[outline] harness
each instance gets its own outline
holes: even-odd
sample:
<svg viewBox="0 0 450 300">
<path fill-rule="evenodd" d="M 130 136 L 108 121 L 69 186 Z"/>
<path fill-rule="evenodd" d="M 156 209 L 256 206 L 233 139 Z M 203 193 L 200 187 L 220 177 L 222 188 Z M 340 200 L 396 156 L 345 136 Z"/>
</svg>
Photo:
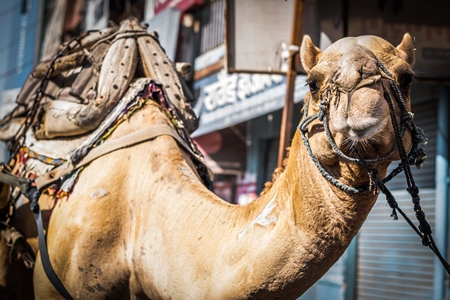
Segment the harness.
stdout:
<svg viewBox="0 0 450 300">
<path fill-rule="evenodd" d="M 114 151 L 152 140 L 160 136 L 171 136 L 183 150 L 187 153 L 189 158 L 194 160 L 194 166 L 203 166 L 206 173 L 207 171 L 203 162 L 199 157 L 179 134 L 175 129 L 168 125 L 161 124 L 145 128 L 100 145 L 94 148 L 84 157 L 77 162 L 69 162 L 33 179 L 22 178 L 5 172 L 0 172 L 0 182 L 13 186 L 18 186 L 22 194 L 26 196 L 30 202 L 30 208 L 34 215 L 36 221 L 38 233 L 38 241 L 43 268 L 50 281 L 62 296 L 66 299 L 73 299 L 64 287 L 54 271 L 50 261 L 46 244 L 43 222 L 41 212 L 38 201 L 42 190 L 51 184 L 60 180 L 73 172 L 82 168 L 98 158 Z M 210 175 L 199 172 L 203 182 Z M 203 183 L 212 190 L 212 182 L 209 180 Z"/>
<path fill-rule="evenodd" d="M 393 102 L 382 80 L 383 95 L 389 107 L 391 120 L 394 130 L 396 143 L 390 151 L 383 157 L 374 159 L 363 159 L 355 146 L 356 157 L 351 157 L 343 153 L 337 146 L 330 133 L 328 122 L 329 95 L 338 96 L 341 91 L 335 83 L 329 80 L 325 88 L 324 94 L 319 106 L 319 112 L 308 116 L 309 96 L 305 103 L 303 118 L 298 127 L 304 144 L 311 159 L 324 178 L 325 178 L 334 186 L 345 192 L 354 194 L 369 191 L 376 193 L 380 191 L 385 194 L 387 202 L 392 210 L 391 217 L 398 219 L 397 212 L 399 212 L 411 227 L 420 237 L 423 245 L 429 247 L 438 258 L 446 270 L 450 275 L 450 266 L 440 253 L 433 239 L 431 228 L 420 205 L 419 189 L 416 185 L 409 165 L 415 165 L 420 168 L 426 156 L 425 151 L 418 145 L 426 141 L 425 133 L 413 122 L 413 114 L 408 111 L 401 92 L 392 75 L 377 58 L 376 63 L 382 74 L 383 80 L 387 81 L 395 96 L 395 100 L 401 112 L 400 125 L 397 121 Z M 363 187 L 351 187 L 341 182 L 328 173 L 319 162 L 312 152 L 307 135 L 309 124 L 318 119 L 322 124 L 328 141 L 335 152 L 345 161 L 362 165 L 369 175 L 370 181 L 369 186 Z M 385 184 L 404 170 L 408 187 L 407 191 L 411 196 L 416 217 L 419 223 L 418 227 L 412 222 L 399 206 L 395 198 Z M 371 164 L 387 160 L 393 154 L 395 150 L 399 151 L 401 162 L 392 172 L 383 179 L 377 178 L 378 170 L 371 167 Z M 411 129 L 412 143 L 411 150 L 407 153 L 403 144 L 403 138 L 407 129 Z"/>
<path fill-rule="evenodd" d="M 115 118 L 109 117 L 105 119 L 99 127 L 81 146 L 74 150 L 68 160 L 57 160 L 56 167 L 50 171 L 31 179 L 17 176 L 11 173 L 5 166 L 0 173 L 0 183 L 5 184 L 19 188 L 21 194 L 28 198 L 30 202 L 30 208 L 34 216 L 37 225 L 39 249 L 43 268 L 49 280 L 60 294 L 66 299 L 73 299 L 59 279 L 54 270 L 50 261 L 45 236 L 41 211 L 38 201 L 42 190 L 54 183 L 62 181 L 80 170 L 94 160 L 111 152 L 155 139 L 160 136 L 171 136 L 181 148 L 181 152 L 186 161 L 206 187 L 211 190 L 213 189 L 210 173 L 204 162 L 202 155 L 193 142 L 183 124 L 183 116 L 178 110 L 176 104 L 172 103 L 171 92 L 167 92 L 166 86 L 151 79 L 145 78 L 136 81 L 137 90 L 147 87 L 143 94 L 151 96 L 165 112 L 175 126 L 164 125 L 166 124 L 154 125 L 110 141 L 103 142 L 119 124 Z M 32 128 L 32 121 L 38 111 L 39 104 L 53 68 L 56 58 L 69 48 L 66 47 L 61 53 L 57 54 L 50 64 L 38 89 L 36 98 L 24 124 L 16 136 L 16 140 L 13 146 L 13 153 L 18 154 L 20 149 L 25 149 L 30 157 L 40 158 L 38 154 L 24 147 L 26 133 Z M 11 238 L 6 239 L 10 245 L 17 244 L 16 250 L 20 252 L 26 265 L 32 267 L 34 260 L 31 254 L 26 251 L 22 251 L 22 244 L 15 241 L 23 238 L 8 224 L 13 215 L 11 209 L 15 203 L 10 201 L 4 212 L 0 210 L 0 229 L 3 235 L 7 232 L 11 232 Z M 135 104 L 127 99 L 116 105 L 110 116 L 116 111 L 119 115 Z M 126 119 L 131 115 L 122 115 Z M 140 93 L 134 97 L 139 98 Z"/>
</svg>

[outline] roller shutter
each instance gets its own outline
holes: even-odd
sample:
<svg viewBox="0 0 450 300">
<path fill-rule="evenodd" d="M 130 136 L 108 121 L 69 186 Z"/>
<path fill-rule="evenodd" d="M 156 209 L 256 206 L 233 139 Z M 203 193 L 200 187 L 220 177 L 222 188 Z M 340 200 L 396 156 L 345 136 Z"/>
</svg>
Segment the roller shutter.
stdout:
<svg viewBox="0 0 450 300">
<path fill-rule="evenodd" d="M 428 139 L 427 145 L 421 145 L 427 154 L 427 157 L 421 169 L 417 169 L 414 165 L 412 168 L 414 179 L 419 188 L 434 188 L 435 184 L 435 163 L 437 144 L 437 127 L 436 123 L 437 115 L 437 100 L 433 100 L 416 105 L 413 105 L 412 110 L 415 114 L 414 119 L 417 126 L 423 129 Z M 387 185 L 390 190 L 404 190 L 406 187 L 406 182 L 403 173 L 401 173 L 392 180 Z M 397 166 L 397 163 L 393 162 L 388 170 L 391 170 Z"/>
<path fill-rule="evenodd" d="M 395 221 L 390 217 L 391 210 L 387 204 L 384 195 L 381 195 L 360 231 L 358 237 L 357 280 L 356 291 L 357 299 L 362 300 L 372 299 L 409 300 L 433 299 L 434 256 L 429 248 L 422 246 L 420 239 L 399 214 L 399 220 Z M 413 170 L 414 178 L 420 190 L 421 205 L 430 224 L 434 229 L 435 184 L 436 126 L 437 101 L 433 100 L 414 106 L 416 124 L 425 131 L 429 138 L 428 145 L 425 149 L 428 157 L 424 166 L 421 170 Z M 389 187 L 400 206 L 417 225 L 409 194 L 406 191 L 405 175 L 401 174 L 390 183 Z"/>
</svg>

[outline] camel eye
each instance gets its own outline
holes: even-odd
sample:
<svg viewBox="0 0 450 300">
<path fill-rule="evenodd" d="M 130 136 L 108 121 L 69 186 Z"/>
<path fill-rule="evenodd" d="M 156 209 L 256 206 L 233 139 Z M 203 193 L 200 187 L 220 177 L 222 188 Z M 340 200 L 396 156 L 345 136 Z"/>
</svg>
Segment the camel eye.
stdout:
<svg viewBox="0 0 450 300">
<path fill-rule="evenodd" d="M 399 77 L 399 84 L 402 89 L 406 89 L 409 88 L 413 80 L 413 75 L 411 74 L 404 74 Z"/>
<path fill-rule="evenodd" d="M 317 92 L 319 88 L 317 84 L 315 83 L 317 82 L 311 81 L 313 82 L 309 82 L 308 85 L 311 93 L 313 93 Z"/>
</svg>

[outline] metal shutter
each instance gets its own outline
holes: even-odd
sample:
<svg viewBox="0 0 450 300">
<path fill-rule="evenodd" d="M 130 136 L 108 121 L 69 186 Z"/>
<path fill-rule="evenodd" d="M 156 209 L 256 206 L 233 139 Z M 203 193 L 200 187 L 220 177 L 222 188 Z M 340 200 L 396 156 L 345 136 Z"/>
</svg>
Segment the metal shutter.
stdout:
<svg viewBox="0 0 450 300">
<path fill-rule="evenodd" d="M 377 299 L 402 300 L 414 300 L 433 299 L 434 256 L 429 248 L 422 246 L 420 239 L 400 215 L 396 222 L 390 218 L 390 209 L 380 196 L 360 232 L 358 240 L 357 299 L 364 300 Z M 434 229 L 434 213 L 435 193 L 434 189 L 421 189 L 421 196 L 422 207 L 430 224 Z M 410 216 L 411 220 L 415 221 L 411 201 L 409 195 L 406 191 L 396 191 L 392 193 L 402 209 Z"/>
<path fill-rule="evenodd" d="M 432 101 L 428 101 L 417 105 L 413 105 L 412 110 L 415 114 L 414 119 L 417 126 L 423 129 L 428 139 L 427 146 L 421 145 L 427 154 L 427 157 L 421 169 L 418 169 L 414 166 L 412 166 L 412 170 L 415 182 L 419 188 L 431 188 L 435 186 L 435 163 L 437 144 L 437 127 L 436 123 L 437 115 L 437 100 L 433 99 Z M 406 187 L 406 180 L 402 172 L 393 179 L 387 185 L 390 190 L 404 190 Z M 393 162 L 388 170 L 390 171 L 397 166 L 397 162 Z"/>
<path fill-rule="evenodd" d="M 398 221 L 393 221 L 390 217 L 391 210 L 387 204 L 384 195 L 380 196 L 360 231 L 358 239 L 357 299 L 362 300 L 379 299 L 402 300 L 414 300 L 433 299 L 434 256 L 429 248 L 422 246 L 420 239 L 400 215 Z M 419 170 L 413 169 L 414 178 L 420 190 L 421 205 L 430 224 L 434 229 L 435 183 L 436 133 L 437 132 L 436 123 L 437 101 L 433 100 L 413 106 L 416 124 L 424 130 L 428 137 L 428 145 L 424 148 L 428 156 L 423 168 Z M 417 226 L 410 197 L 406 190 L 406 185 L 403 172 L 388 185 L 400 206 Z"/>
</svg>

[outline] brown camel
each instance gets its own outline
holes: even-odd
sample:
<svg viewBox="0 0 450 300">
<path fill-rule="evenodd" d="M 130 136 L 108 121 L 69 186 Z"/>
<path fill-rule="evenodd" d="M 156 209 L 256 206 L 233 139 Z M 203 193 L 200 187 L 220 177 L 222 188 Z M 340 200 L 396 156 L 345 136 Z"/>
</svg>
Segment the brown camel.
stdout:
<svg viewBox="0 0 450 300">
<path fill-rule="evenodd" d="M 297 130 L 283 169 L 277 170 L 272 181 L 257 200 L 245 206 L 228 204 L 205 188 L 183 156 L 183 151 L 171 136 L 162 136 L 150 141 L 115 151 L 97 159 L 83 169 L 70 196 L 59 200 L 52 211 L 47 236 L 49 255 L 56 273 L 70 294 L 78 299 L 296 299 L 317 281 L 343 253 L 363 223 L 378 196 L 374 191 L 355 193 L 342 191 L 325 179 L 311 159 L 300 134 Z M 356 150 L 367 160 L 388 156 L 387 160 L 372 163 L 381 178 L 385 176 L 389 162 L 398 159 L 398 151 L 392 152 L 395 142 L 388 105 L 383 95 L 383 86 L 393 95 L 384 75 L 376 64 L 376 58 L 387 68 L 397 82 L 409 110 L 409 87 L 413 74 L 411 68 L 415 58 L 410 34 L 406 34 L 397 48 L 375 35 L 341 39 L 322 52 L 305 35 L 300 53 L 310 89 L 307 115 L 317 114 L 326 89 L 335 88 L 329 96 L 328 122 L 330 133 L 338 148 L 346 154 L 354 157 Z M 340 182 L 351 187 L 362 188 L 369 186 L 370 180 L 366 170 L 359 164 L 351 163 L 338 156 L 329 143 L 321 123 L 316 120 L 307 126 L 307 135 L 312 152 L 323 168 Z M 106 143 L 141 129 L 162 124 L 173 125 L 162 108 L 149 102 L 115 130 Z M 62 298 L 48 280 L 38 256 L 33 278 L 36 299 L 57 299 Z M 408 150 L 412 141 L 408 130 L 402 142 Z M 52 201 L 51 197 L 43 195 L 40 201 Z M 396 118 L 400 120 L 400 111 L 395 107 Z"/>
</svg>

